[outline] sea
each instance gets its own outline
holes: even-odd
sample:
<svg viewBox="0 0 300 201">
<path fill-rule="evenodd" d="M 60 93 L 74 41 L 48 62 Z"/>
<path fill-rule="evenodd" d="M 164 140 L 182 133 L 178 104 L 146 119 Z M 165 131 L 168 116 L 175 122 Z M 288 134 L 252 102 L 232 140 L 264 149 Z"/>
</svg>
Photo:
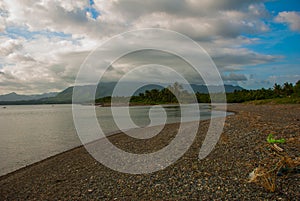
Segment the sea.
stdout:
<svg viewBox="0 0 300 201">
<path fill-rule="evenodd" d="M 77 134 L 73 119 L 72 109 L 72 105 L 63 104 L 61 105 L 9 105 L 0 107 L 0 176 L 11 172 L 34 163 L 76 147 L 82 144 Z M 199 104 L 199 110 L 192 109 L 187 104 L 180 107 L 177 105 L 164 105 L 163 108 L 150 106 L 130 106 L 129 111 L 130 117 L 137 127 L 145 127 L 149 125 L 154 126 L 153 122 L 157 125 L 165 123 L 174 123 L 181 121 L 181 115 L 182 111 L 190 117 L 185 121 L 197 121 L 217 117 L 225 116 L 230 114 L 222 111 L 213 112 L 213 117 L 211 111 L 211 106 L 207 104 Z M 79 105 L 79 109 L 83 112 L 89 107 L 93 107 L 99 124 L 104 132 L 108 135 L 116 133 L 119 129 L 114 120 L 110 107 L 103 107 L 88 105 Z M 122 105 L 115 108 L 115 110 L 123 110 Z M 149 118 L 149 111 L 151 111 L 151 117 L 154 121 Z M 84 121 L 89 121 L 88 116 Z M 125 119 L 129 116 L 125 116 L 121 118 Z"/>
</svg>

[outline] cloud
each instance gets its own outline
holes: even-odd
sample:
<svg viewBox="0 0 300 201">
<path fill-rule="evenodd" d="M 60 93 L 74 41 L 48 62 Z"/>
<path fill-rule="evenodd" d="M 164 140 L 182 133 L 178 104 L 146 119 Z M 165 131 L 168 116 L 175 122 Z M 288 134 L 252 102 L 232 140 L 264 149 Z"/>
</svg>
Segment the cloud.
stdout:
<svg viewBox="0 0 300 201">
<path fill-rule="evenodd" d="M 187 35 L 195 40 L 200 41 L 212 40 L 217 37 L 234 38 L 243 33 L 253 34 L 256 33 L 261 33 L 269 30 L 268 26 L 265 23 L 261 18 L 267 17 L 268 13 L 262 4 L 249 4 L 247 7 L 247 2 L 240 1 L 239 5 L 229 4 L 232 6 L 227 6 L 218 10 L 214 6 L 220 6 L 215 0 L 213 5 L 208 2 L 204 3 L 200 1 L 195 2 L 187 1 L 187 6 L 179 7 L 181 12 L 172 12 L 167 10 L 165 11 L 160 6 L 160 9 L 155 9 L 151 12 L 147 12 L 141 16 L 133 16 L 137 19 L 135 25 L 137 28 L 150 27 L 165 28 L 174 30 Z M 240 7 L 244 6 L 246 7 L 241 10 L 235 10 L 234 8 Z M 125 2 L 119 1 L 123 4 Z M 174 2 L 170 2 L 170 4 Z"/>
<path fill-rule="evenodd" d="M 285 23 L 287 23 L 289 26 L 291 30 L 300 32 L 300 12 L 280 12 L 276 18 L 275 19 L 276 22 Z"/>
<path fill-rule="evenodd" d="M 16 51 L 20 50 L 22 48 L 22 44 L 21 41 L 13 39 L 1 38 L 3 39 L 0 39 L 1 42 L 0 47 L 0 56 L 7 56 L 15 52 Z"/>
<path fill-rule="evenodd" d="M 239 74 L 231 73 L 227 75 L 222 75 L 222 79 L 225 81 L 246 81 L 248 80 L 246 76 L 242 74 Z"/>
<path fill-rule="evenodd" d="M 0 2 L 0 32 L 4 32 L 6 27 L 6 19 L 8 16 L 8 11 L 4 3 L 5 2 Z"/>
<path fill-rule="evenodd" d="M 288 79 L 290 81 L 288 82 L 295 83 L 300 80 L 300 74 L 295 74 L 291 75 L 287 74 L 289 75 L 283 75 L 271 76 L 268 78 L 271 82 L 275 83 L 275 82 L 279 84 L 283 84 L 283 83 L 287 82 Z"/>
<path fill-rule="evenodd" d="M 226 80 L 245 79 L 240 75 L 233 72 L 247 66 L 273 62 L 282 57 L 278 56 L 258 53 L 245 48 L 245 45 L 254 44 L 260 39 L 246 36 L 269 31 L 268 21 L 272 17 L 264 5 L 264 0 L 181 0 L 116 0 L 112 1 L 102 0 L 94 0 L 94 4 L 90 5 L 89 1 L 75 0 L 5 0 L 0 3 L 0 29 L 3 33 L 0 37 L 0 64 L 1 72 L 6 73 L 0 75 L 0 93 L 20 90 L 24 93 L 33 93 L 60 90 L 73 84 L 78 70 L 88 53 L 107 39 L 116 34 L 135 29 L 155 27 L 169 29 L 185 34 L 193 39 L 201 45 L 213 59 L 220 71 L 226 75 Z M 178 60 L 161 54 L 147 53 L 126 58 L 115 64 L 109 75 L 113 79 L 118 78 L 130 69 L 133 64 L 143 64 L 149 62 L 149 58 L 161 64 L 169 65 L 180 71 L 194 82 L 201 80 Z M 167 72 L 152 69 L 148 71 L 147 77 L 151 80 L 158 74 L 168 76 Z M 189 51 L 193 56 L 194 52 L 180 43 L 169 40 L 169 45 L 182 47 L 183 51 Z M 128 41 L 118 44 L 118 48 L 121 52 Z M 152 43 L 161 44 L 161 39 L 157 38 Z M 106 61 L 96 61 L 100 64 L 107 65 Z M 136 38 L 130 42 L 140 43 L 141 42 Z M 140 79 L 143 73 L 136 77 Z M 96 71 L 93 76 L 97 76 Z"/>
<path fill-rule="evenodd" d="M 252 89 L 262 88 L 263 87 L 267 89 L 269 88 L 273 88 L 275 84 L 276 83 L 282 85 L 286 82 L 292 83 L 294 84 L 298 81 L 300 80 L 300 74 L 287 74 L 283 75 L 276 75 L 268 76 L 264 78 L 258 76 L 250 75 L 249 74 L 249 79 L 245 81 L 239 81 L 238 84 L 243 87 L 246 87 Z"/>
<path fill-rule="evenodd" d="M 165 13 L 173 15 L 179 17 L 211 16 L 215 16 L 220 10 L 248 10 L 250 4 L 252 9 L 262 2 L 264 1 L 259 0 L 246 0 L 242 1 L 238 0 L 225 0 L 221 1 L 217 0 L 204 0 L 200 1 L 196 0 L 166 0 L 162 1 L 158 0 L 145 0 L 142 2 L 138 0 L 119 0 L 111 1 L 99 0 L 95 0 L 96 7 L 100 10 L 104 10 L 107 14 L 113 12 L 132 20 L 153 13 Z M 261 14 L 260 10 L 256 9 L 256 14 Z"/>
<path fill-rule="evenodd" d="M 225 48 L 211 52 L 211 56 L 214 61 L 221 71 L 222 70 L 234 70 L 239 69 L 241 69 L 236 67 L 251 66 L 267 63 L 274 62 L 282 58 L 282 56 L 270 55 L 259 54 L 250 50 L 242 48 Z"/>
<path fill-rule="evenodd" d="M 72 34 L 73 37 L 88 37 L 99 38 L 121 32 L 121 30 L 125 25 L 117 22 L 110 18 L 103 19 L 101 18 L 94 19 L 87 9 L 90 7 L 88 1 L 74 0 L 66 0 L 68 1 L 58 0 L 54 1 L 50 0 L 41 1 L 27 0 L 22 1 L 12 0 L 4 0 L 9 13 L 7 20 L 7 27 L 12 26 L 22 26 L 27 28 L 31 31 L 49 30 L 55 32 L 60 32 Z"/>
<path fill-rule="evenodd" d="M 45 36 L 41 36 L 32 40 L 26 40 L 21 38 L 12 40 L 4 37 L 1 40 L 6 42 L 1 43 L 2 46 L 0 54 L 0 59 L 2 66 L 1 68 L 2 76 L 0 76 L 0 91 L 3 93 L 8 93 L 12 91 L 27 93 L 39 93 L 51 91 L 59 91 L 73 84 L 78 70 L 91 48 L 89 44 L 82 45 L 68 40 L 63 40 L 60 38 L 49 38 Z M 27 88 L 20 86 L 28 86 Z"/>
<path fill-rule="evenodd" d="M 224 0 L 226 1 L 212 0 L 197 1 L 193 0 L 167 0 L 163 1 L 157 0 L 146 0 L 142 2 L 138 0 L 118 0 L 114 1 L 98 0 L 94 1 L 93 9 L 101 14 L 96 18 L 91 18 L 91 14 L 87 11 L 90 6 L 87 1 L 77 1 L 73 0 L 65 1 L 61 0 L 53 1 L 52 0 L 40 1 L 29 0 L 23 1 L 5 0 L 6 6 L 10 11 L 7 19 L 8 25 L 26 26 L 33 31 L 47 29 L 53 31 L 61 31 L 72 34 L 76 36 L 87 36 L 97 38 L 106 37 L 135 28 L 156 27 L 171 29 L 186 34 L 195 39 L 204 40 L 213 36 L 235 37 L 242 33 L 258 33 L 267 31 L 268 27 L 264 22 L 262 18 L 268 17 L 268 13 L 261 0 L 250 1 Z"/>
</svg>

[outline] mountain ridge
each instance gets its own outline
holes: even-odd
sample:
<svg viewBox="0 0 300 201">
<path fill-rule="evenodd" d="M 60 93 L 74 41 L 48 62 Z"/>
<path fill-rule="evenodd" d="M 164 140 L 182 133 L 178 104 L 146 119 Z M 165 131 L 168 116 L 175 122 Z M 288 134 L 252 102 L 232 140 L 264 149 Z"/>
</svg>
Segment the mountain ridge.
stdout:
<svg viewBox="0 0 300 201">
<path fill-rule="evenodd" d="M 15 92 L 11 92 L 11 93 L 0 95 L 0 101 L 24 101 L 35 100 L 44 98 L 48 98 L 56 96 L 59 92 L 51 92 L 39 94 L 26 95 L 18 94 Z"/>
<path fill-rule="evenodd" d="M 8 104 L 12 103 L 17 104 L 43 104 L 68 103 L 72 103 L 72 101 L 74 86 L 71 86 L 59 92 L 53 92 L 41 94 L 31 95 L 21 95 L 14 92 L 4 95 L 0 95 L 0 104 Z M 102 83 L 98 85 L 85 85 L 76 87 L 76 93 L 75 102 L 79 103 L 90 102 L 95 98 L 96 99 L 108 96 L 111 96 L 117 83 L 118 82 L 108 82 L 106 83 Z M 147 90 L 157 89 L 161 90 L 162 88 L 166 87 L 171 84 L 165 84 L 161 86 L 162 84 L 133 83 L 128 82 L 129 83 L 123 83 L 121 90 L 118 90 L 115 95 L 118 96 L 131 96 L 130 90 L 133 86 L 142 86 L 135 91 L 133 95 L 138 95 L 139 93 L 143 93 Z M 192 88 L 196 94 L 197 92 L 207 94 L 209 89 L 205 85 L 191 84 L 191 88 Z M 235 90 L 239 91 L 244 89 L 239 86 L 228 85 L 224 85 L 225 91 L 228 93 L 234 92 Z M 209 86 L 212 93 L 217 93 L 222 91 L 223 86 L 219 86 Z M 189 87 L 184 85 L 183 84 L 183 88 L 187 89 Z M 94 97 L 94 92 L 96 92 Z"/>
</svg>

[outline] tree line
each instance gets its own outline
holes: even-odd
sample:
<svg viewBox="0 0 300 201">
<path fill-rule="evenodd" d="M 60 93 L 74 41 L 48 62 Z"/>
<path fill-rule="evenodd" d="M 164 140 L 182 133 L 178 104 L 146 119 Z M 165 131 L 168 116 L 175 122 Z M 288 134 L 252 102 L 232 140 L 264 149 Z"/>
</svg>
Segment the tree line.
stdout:
<svg viewBox="0 0 300 201">
<path fill-rule="evenodd" d="M 197 100 L 193 100 L 193 96 L 188 91 L 183 89 L 182 85 L 181 85 L 176 82 L 171 86 L 166 87 L 161 90 L 156 89 L 148 90 L 136 96 L 128 97 L 114 97 L 115 102 L 129 102 L 133 104 L 174 104 L 178 103 L 178 98 L 180 101 L 180 103 L 191 103 L 195 102 L 202 103 L 211 103 L 211 96 L 215 96 L 213 100 L 224 102 L 223 98 L 225 97 L 224 94 L 217 93 L 213 94 L 201 93 L 197 92 L 195 95 Z M 282 85 L 275 84 L 273 88 L 265 89 L 265 88 L 254 90 L 247 90 L 245 89 L 237 91 L 237 90 L 231 93 L 226 93 L 226 101 L 229 103 L 241 103 L 249 101 L 270 99 L 283 98 L 300 98 L 300 79 L 295 85 L 287 82 Z M 111 97 L 105 97 L 96 100 L 96 103 L 107 103 L 111 102 Z"/>
<path fill-rule="evenodd" d="M 232 103 L 239 103 L 256 100 L 274 99 L 283 98 L 299 98 L 300 96 L 300 79 L 294 86 L 293 84 L 287 82 L 282 85 L 276 84 L 272 87 L 274 88 L 264 89 L 265 88 L 254 90 L 247 90 L 235 91 L 232 93 L 228 93 L 227 96 L 227 102 Z"/>
<path fill-rule="evenodd" d="M 237 90 L 231 93 L 226 93 L 226 101 L 229 103 L 241 103 L 251 101 L 261 100 L 274 99 L 284 99 L 288 98 L 293 99 L 298 99 L 298 103 L 299 102 L 300 94 L 300 79 L 294 86 L 292 83 L 287 82 L 282 85 L 280 85 L 276 83 L 275 84 L 272 88 L 265 89 L 265 88 L 253 90 L 249 90 L 245 89 L 237 91 Z M 199 103 L 210 103 L 211 99 L 209 94 L 197 93 L 196 94 Z M 210 94 L 216 98 L 213 100 L 218 100 L 221 102 L 223 102 L 221 94 Z"/>
</svg>

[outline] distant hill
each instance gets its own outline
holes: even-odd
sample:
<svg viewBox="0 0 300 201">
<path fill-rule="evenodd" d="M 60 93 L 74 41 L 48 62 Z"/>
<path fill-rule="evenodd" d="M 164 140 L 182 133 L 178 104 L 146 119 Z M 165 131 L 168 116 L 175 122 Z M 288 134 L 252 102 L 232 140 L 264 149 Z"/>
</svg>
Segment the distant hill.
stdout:
<svg viewBox="0 0 300 201">
<path fill-rule="evenodd" d="M 73 91 L 74 87 L 72 86 L 58 93 L 49 93 L 37 95 L 19 95 L 15 93 L 0 96 L 0 104 L 44 104 L 67 103 L 72 103 L 72 99 Z M 79 86 L 76 88 L 78 96 L 76 98 L 76 102 L 80 103 L 92 101 L 93 99 L 93 93 L 97 86 L 95 97 L 96 99 L 108 96 L 111 96 L 114 89 L 117 83 L 115 82 L 106 82 L 99 85 L 91 85 Z M 129 91 L 134 86 L 143 86 L 136 91 L 133 95 L 137 95 L 140 93 L 143 93 L 147 90 L 157 89 L 160 90 L 169 85 L 167 83 L 162 86 L 158 84 L 153 84 L 126 82 L 128 83 L 123 83 L 120 90 L 116 91 L 115 96 L 128 96 L 132 95 Z M 197 92 L 202 93 L 208 93 L 207 86 L 201 85 L 192 84 L 191 86 L 195 93 Z M 243 90 L 243 87 L 229 85 L 225 85 L 225 91 L 229 93 L 236 91 Z M 212 92 L 215 93 L 222 91 L 220 86 L 211 86 Z M 186 89 L 188 86 L 182 86 Z"/>
<path fill-rule="evenodd" d="M 123 83 L 121 89 L 115 93 L 118 96 L 131 96 L 130 90 L 134 86 L 140 86 L 145 85 L 137 90 L 133 95 L 138 95 L 139 93 L 143 93 L 147 90 L 157 89 L 160 90 L 168 86 L 166 83 L 164 87 L 157 84 L 153 84 L 137 83 L 133 83 L 129 82 L 127 83 Z M 80 96 L 76 98 L 77 102 L 84 102 L 93 100 L 93 91 L 95 91 L 95 85 L 87 85 L 83 86 L 77 86 L 77 93 Z M 108 96 L 111 96 L 114 89 L 117 83 L 115 82 L 109 82 L 103 83 L 97 86 L 95 97 L 96 99 Z M 55 97 L 45 99 L 44 101 L 57 102 L 70 102 L 71 104 L 73 91 L 74 87 L 69 87 L 56 95 Z M 204 93 L 208 93 L 208 89 L 205 85 L 201 85 L 191 84 L 192 88 L 195 92 Z M 235 90 L 239 91 L 244 89 L 242 87 L 229 85 L 225 85 L 225 91 L 229 93 L 234 92 Z M 216 93 L 221 91 L 221 86 L 211 86 L 212 92 Z"/>
<path fill-rule="evenodd" d="M 84 102 L 93 100 L 93 93 L 95 90 L 96 85 L 88 85 L 84 86 L 78 86 L 76 89 L 79 96 L 75 98 L 77 102 Z M 96 99 L 108 96 L 112 96 L 113 91 L 117 83 L 115 82 L 108 82 L 106 83 L 101 83 L 101 84 L 97 86 L 95 97 Z M 72 100 L 73 91 L 74 87 L 69 87 L 56 95 L 55 97 L 49 98 L 48 97 L 47 101 L 68 102 L 71 102 Z M 132 87 L 137 85 L 140 86 L 143 84 L 139 83 L 131 83 L 127 82 L 129 83 L 123 83 L 121 89 L 122 90 L 117 91 L 116 94 L 118 96 L 129 96 L 131 95 L 129 91 Z M 158 85 L 153 84 L 149 84 L 138 89 L 134 94 L 134 95 L 138 95 L 139 93 L 143 93 L 147 90 L 158 89 L 160 90 L 164 88 L 163 87 Z"/>
<path fill-rule="evenodd" d="M 202 93 L 208 94 L 208 90 L 207 86 L 203 85 L 201 85 L 191 84 L 191 86 L 195 93 L 197 92 Z M 231 93 L 235 91 L 239 91 L 243 90 L 243 88 L 239 86 L 228 85 L 224 85 L 225 92 L 227 93 Z M 217 93 L 222 91 L 222 90 L 221 86 L 210 86 L 211 92 L 213 93 Z"/>
<path fill-rule="evenodd" d="M 3 95 L 0 95 L 0 101 L 24 101 L 40 99 L 45 98 L 54 97 L 59 93 L 55 92 L 41 94 L 29 95 L 21 95 L 14 92 L 11 93 Z"/>
</svg>

